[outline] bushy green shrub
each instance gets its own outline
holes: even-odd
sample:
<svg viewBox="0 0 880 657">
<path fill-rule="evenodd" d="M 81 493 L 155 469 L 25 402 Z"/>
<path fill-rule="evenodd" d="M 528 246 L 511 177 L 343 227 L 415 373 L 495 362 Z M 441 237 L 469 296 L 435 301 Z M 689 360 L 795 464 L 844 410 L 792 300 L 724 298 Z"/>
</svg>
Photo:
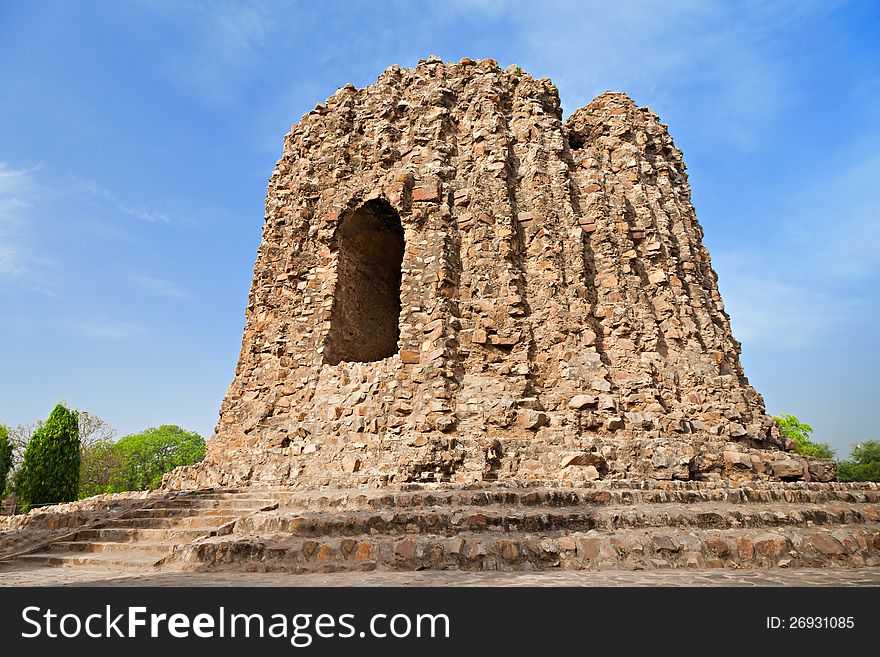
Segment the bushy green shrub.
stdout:
<svg viewBox="0 0 880 657">
<path fill-rule="evenodd" d="M 825 458 L 833 458 L 834 452 L 828 444 L 813 442 L 811 436 L 814 430 L 810 425 L 800 422 L 796 416 L 786 414 L 773 418 L 779 426 L 781 437 L 785 440 L 792 440 L 795 444 L 795 453 L 806 456 Z"/>
<path fill-rule="evenodd" d="M 0 499 L 5 495 L 7 480 L 8 476 L 13 464 L 14 445 L 9 437 L 7 427 L 0 424 Z"/>
<path fill-rule="evenodd" d="M 849 459 L 838 462 L 838 478 L 842 481 L 867 481 L 880 482 L 880 441 L 870 440 L 854 446 Z"/>
<path fill-rule="evenodd" d="M 76 501 L 79 489 L 80 453 L 77 412 L 68 409 L 62 404 L 58 404 L 53 410 L 45 424 L 33 435 L 26 447 L 21 467 L 16 475 L 14 485 L 24 511 L 35 505 Z"/>
</svg>

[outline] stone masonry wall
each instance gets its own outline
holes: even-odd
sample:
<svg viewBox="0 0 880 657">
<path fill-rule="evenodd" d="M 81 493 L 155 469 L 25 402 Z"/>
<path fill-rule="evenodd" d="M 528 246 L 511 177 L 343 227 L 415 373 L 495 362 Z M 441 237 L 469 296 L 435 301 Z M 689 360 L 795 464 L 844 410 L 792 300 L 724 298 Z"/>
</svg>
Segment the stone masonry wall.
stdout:
<svg viewBox="0 0 880 657">
<path fill-rule="evenodd" d="M 171 487 L 273 483 L 304 487 L 437 481 L 644 479 L 830 479 L 835 475 L 829 463 L 786 455 L 760 395 L 747 383 L 692 204 L 682 156 L 657 115 L 620 93 L 606 92 L 563 122 L 557 90 L 549 79 L 535 79 L 514 66 L 502 71 L 494 60 L 445 63 L 432 57 L 410 70 L 392 66 L 367 88 L 344 87 L 292 127 L 268 185 L 265 222 L 247 309 L 241 356 L 204 463 L 173 472 L 165 481 Z M 393 241 L 376 246 L 384 231 L 403 230 L 398 326 L 388 329 L 388 280 L 376 278 L 397 257 Z"/>
</svg>

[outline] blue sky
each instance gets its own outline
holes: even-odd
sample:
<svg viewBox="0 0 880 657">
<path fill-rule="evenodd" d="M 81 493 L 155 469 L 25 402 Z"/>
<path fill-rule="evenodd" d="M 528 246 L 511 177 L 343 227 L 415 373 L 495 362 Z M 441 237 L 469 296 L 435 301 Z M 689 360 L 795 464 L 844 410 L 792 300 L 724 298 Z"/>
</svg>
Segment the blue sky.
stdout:
<svg viewBox="0 0 880 657">
<path fill-rule="evenodd" d="M 750 381 L 764 395 L 770 413 L 795 413 L 845 457 L 852 443 L 880 436 L 877 419 L 880 319 L 880 219 L 877 208 L 880 168 L 880 7 L 876 2 L 511 2 L 373 2 L 0 2 L 0 422 L 20 424 L 46 417 L 59 399 L 101 416 L 124 434 L 162 423 L 176 423 L 209 436 L 238 357 L 247 295 L 262 223 L 266 184 L 290 125 L 344 84 L 369 85 L 391 63 L 410 66 L 433 53 L 448 61 L 489 57 L 556 81 L 567 115 L 607 89 L 622 90 L 658 112 L 686 157 L 696 206 Z"/>
</svg>

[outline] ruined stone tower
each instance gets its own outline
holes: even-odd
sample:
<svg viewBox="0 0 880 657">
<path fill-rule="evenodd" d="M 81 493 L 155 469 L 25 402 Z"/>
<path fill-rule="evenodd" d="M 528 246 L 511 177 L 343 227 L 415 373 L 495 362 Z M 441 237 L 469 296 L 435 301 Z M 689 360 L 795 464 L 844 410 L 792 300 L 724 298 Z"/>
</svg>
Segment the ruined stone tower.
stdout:
<svg viewBox="0 0 880 657">
<path fill-rule="evenodd" d="M 413 69 L 389 68 L 368 88 L 345 86 L 292 127 L 269 183 L 264 228 L 248 304 L 241 356 L 204 463 L 174 472 L 165 485 L 187 487 L 258 482 L 302 486 L 536 480 L 577 483 L 597 479 L 830 478 L 822 464 L 785 454 L 759 394 L 747 383 L 693 208 L 682 156 L 656 115 L 621 93 L 605 93 L 563 121 L 557 90 L 548 79 L 534 79 L 515 66 L 502 71 L 493 60 L 447 64 L 431 57 Z"/>
</svg>

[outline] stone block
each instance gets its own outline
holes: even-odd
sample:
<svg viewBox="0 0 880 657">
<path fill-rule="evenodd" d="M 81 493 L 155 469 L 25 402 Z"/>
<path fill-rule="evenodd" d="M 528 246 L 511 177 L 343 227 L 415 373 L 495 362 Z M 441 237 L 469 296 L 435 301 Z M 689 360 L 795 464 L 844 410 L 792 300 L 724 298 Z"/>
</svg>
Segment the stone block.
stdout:
<svg viewBox="0 0 880 657">
<path fill-rule="evenodd" d="M 580 410 L 596 405 L 596 398 L 592 395 L 581 394 L 583 395 L 577 395 L 571 398 L 568 403 L 569 408 Z"/>
<path fill-rule="evenodd" d="M 565 468 L 571 466 L 591 466 L 601 473 L 608 472 L 608 467 L 605 458 L 599 454 L 582 452 L 569 455 L 563 458 L 560 467 Z"/>
<path fill-rule="evenodd" d="M 836 462 L 832 459 L 809 459 L 807 463 L 810 480 L 820 482 L 834 481 L 837 477 L 837 467 Z"/>
<path fill-rule="evenodd" d="M 795 480 L 804 478 L 805 470 L 805 465 L 803 461 L 792 459 L 780 459 L 772 461 L 770 464 L 773 475 L 781 479 L 788 479 Z"/>
<path fill-rule="evenodd" d="M 752 467 L 751 455 L 738 452 L 728 451 L 724 451 L 723 456 L 725 467 L 729 469 L 751 470 Z"/>
<path fill-rule="evenodd" d="M 424 186 L 417 186 L 412 191 L 412 198 L 413 202 L 440 202 L 440 189 L 438 185 L 426 185 Z"/>
</svg>

